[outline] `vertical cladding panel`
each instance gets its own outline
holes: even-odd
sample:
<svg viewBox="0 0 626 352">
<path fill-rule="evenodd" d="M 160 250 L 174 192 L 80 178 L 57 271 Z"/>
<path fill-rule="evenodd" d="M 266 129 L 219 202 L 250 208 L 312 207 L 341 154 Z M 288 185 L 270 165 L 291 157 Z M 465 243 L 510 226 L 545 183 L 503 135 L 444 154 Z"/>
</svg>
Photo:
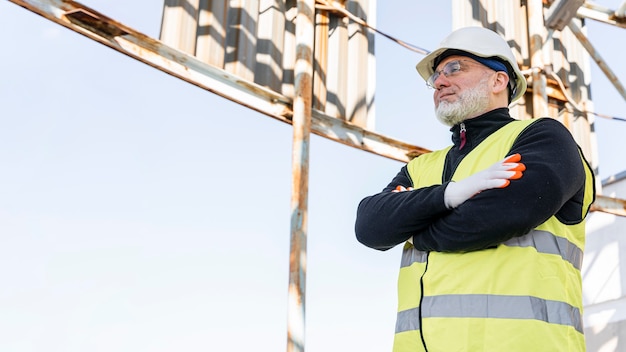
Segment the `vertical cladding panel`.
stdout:
<svg viewBox="0 0 626 352">
<path fill-rule="evenodd" d="M 528 46 L 525 16 L 526 11 L 525 7 L 521 6 L 519 1 L 475 0 L 452 0 L 452 5 L 453 29 L 468 26 L 478 26 L 488 28 L 502 35 L 507 41 L 511 47 L 517 59 L 520 68 L 524 69 L 527 65 L 523 58 L 528 57 Z M 526 119 L 531 117 L 528 111 L 528 107 L 526 103 L 526 97 L 523 97 L 510 107 L 511 115 L 519 119 Z"/>
<path fill-rule="evenodd" d="M 516 40 L 515 51 L 516 57 L 522 70 L 530 68 L 528 28 L 527 13 L 528 10 L 525 1 L 521 1 L 515 5 L 520 7 L 512 10 L 513 14 L 516 18 L 515 36 Z M 514 112 L 514 116 L 520 119 L 527 119 L 532 118 L 532 104 L 529 99 L 529 95 L 525 94 L 511 110 Z M 528 76 L 526 76 L 527 82 L 528 83 Z"/>
<path fill-rule="evenodd" d="M 573 33 L 567 27 L 562 31 L 553 31 L 551 40 L 543 46 L 544 54 L 544 62 L 548 71 L 552 71 L 565 88 L 565 92 L 556 95 L 572 99 L 574 104 L 583 111 L 592 107 L 589 94 L 590 62 L 589 56 Z M 594 166 L 596 158 L 593 151 L 595 147 L 591 139 L 591 124 L 584 114 L 565 101 L 554 102 L 550 103 L 556 108 L 550 110 L 550 116 L 558 119 L 568 128 L 588 159 Z M 549 76 L 549 81 L 553 81 L 554 90 L 562 91 L 557 80 Z M 581 28 L 580 20 L 574 19 Z"/>
<path fill-rule="evenodd" d="M 590 64 L 591 60 L 589 55 L 582 45 L 569 28 L 565 28 L 561 33 L 566 40 L 565 44 L 567 49 L 566 56 L 566 61 L 570 64 L 570 69 L 564 81 L 569 96 L 581 110 L 592 109 L 590 91 L 590 77 L 591 73 Z M 591 140 L 591 125 L 589 120 L 582 112 L 575 109 L 571 109 L 568 103 L 568 107 L 571 112 L 572 118 L 570 130 L 581 147 L 585 155 L 593 165 L 595 162 L 593 152 L 595 146 Z M 584 34 L 587 30 L 583 22 L 577 19 L 573 19 Z"/>
<path fill-rule="evenodd" d="M 458 28 L 464 26 L 479 26 L 491 29 L 504 37 L 511 47 L 518 61 L 518 63 L 522 68 L 528 65 L 522 60 L 528 55 L 526 34 L 525 9 L 516 1 L 506 2 L 491 0 L 477 0 L 469 1 L 453 0 L 453 7 L 458 6 L 453 12 L 453 27 Z M 471 13 L 471 17 L 467 15 Z"/>
<path fill-rule="evenodd" d="M 227 18 L 226 41 L 226 52 L 224 68 L 228 71 L 246 80 L 254 81 L 254 68 L 256 64 L 256 46 L 257 24 L 259 2 L 254 0 L 230 0 Z"/>
<path fill-rule="evenodd" d="M 572 113 L 571 132 L 577 142 L 581 148 L 585 156 L 591 165 L 596 165 L 596 157 L 593 151 L 596 147 L 592 140 L 591 135 L 591 124 L 590 120 L 581 115 L 580 116 L 580 112 L 574 111 Z"/>
<path fill-rule="evenodd" d="M 561 33 L 566 41 L 565 44 L 567 48 L 567 61 L 570 62 L 570 69 L 564 80 L 565 85 L 569 88 L 568 94 L 577 102 L 583 101 L 589 99 L 588 88 L 588 82 L 585 81 L 585 77 L 590 73 L 585 73 L 585 63 L 589 62 L 590 58 L 587 52 L 569 28 L 565 28 Z M 586 32 L 586 28 L 580 20 L 573 19 L 584 34 Z"/>
<path fill-rule="evenodd" d="M 295 93 L 294 85 L 295 77 L 294 78 L 295 64 L 296 43 L 295 34 L 296 33 L 295 26 L 295 22 L 297 14 L 297 0 L 286 0 L 285 5 L 285 25 L 284 40 L 283 63 L 282 61 L 283 71 L 282 94 L 288 97 L 294 97 Z"/>
<path fill-rule="evenodd" d="M 590 55 L 578 40 L 576 39 L 577 62 L 579 63 L 579 69 L 581 73 L 581 79 L 578 80 L 579 85 L 576 89 L 580 94 L 580 105 L 583 111 L 594 111 L 591 93 L 591 64 L 592 60 Z M 592 166 L 598 166 L 597 144 L 593 130 L 594 115 L 586 114 L 576 111 L 576 121 L 575 130 L 581 130 L 579 140 L 584 153 Z M 587 28 L 584 22 L 577 22 L 583 33 L 587 34 Z"/>
<path fill-rule="evenodd" d="M 161 38 L 166 44 L 184 51 L 211 65 L 225 70 L 244 79 L 267 87 L 288 97 L 294 97 L 294 72 L 296 49 L 295 45 L 297 6 L 297 0 L 165 0 L 162 22 Z M 361 127 L 373 129 L 373 114 L 375 85 L 374 33 L 363 26 L 349 20 L 347 16 L 320 8 L 316 14 L 314 60 L 314 108 L 330 116 L 351 122 Z M 376 0 L 344 0 L 337 3 L 345 5 L 347 11 L 369 23 L 376 6 Z"/>
<path fill-rule="evenodd" d="M 367 121 L 365 128 L 373 131 L 375 128 L 376 119 L 375 112 L 375 107 L 376 77 L 376 67 L 375 44 L 375 31 L 369 30 L 367 34 L 368 38 L 368 52 L 366 64 L 368 68 L 367 85 Z M 377 19 L 376 5 L 377 5 L 375 0 L 369 0 L 369 6 L 367 9 L 369 21 L 373 28 L 377 28 L 376 17 Z"/>
<path fill-rule="evenodd" d="M 192 55 L 195 55 L 197 23 L 199 3 L 200 0 L 165 0 L 161 27 L 160 40 L 166 44 Z"/>
<path fill-rule="evenodd" d="M 567 73 L 569 69 L 569 63 L 567 62 L 565 45 L 562 36 L 562 32 L 554 31 L 548 41 L 544 45 L 544 50 L 549 50 L 552 55 L 545 55 L 548 60 L 544 60 L 551 71 L 563 81 L 563 83 L 567 85 Z"/>
<path fill-rule="evenodd" d="M 367 127 L 367 111 L 368 105 L 367 96 L 368 70 L 367 59 L 369 54 L 368 37 L 367 28 L 351 21 L 348 26 L 348 95 L 346 117 L 349 121 L 358 126 L 363 127 Z M 367 16 L 368 0 L 358 0 L 356 1 L 347 1 L 346 6 L 348 11 L 367 22 Z"/>
<path fill-rule="evenodd" d="M 282 68 L 284 48 L 285 16 L 285 0 L 260 0 L 259 5 L 256 64 L 254 71 L 254 78 L 256 83 L 270 88 L 275 91 L 280 92 L 283 80 L 283 72 Z"/>
<path fill-rule="evenodd" d="M 591 161 L 590 156 L 591 157 L 589 146 L 589 126 L 586 119 L 580 117 L 580 113 L 566 107 L 565 103 L 560 101 L 556 107 L 557 107 L 556 111 L 550 111 L 550 117 L 555 117 L 563 123 L 568 129 L 582 150 L 586 158 Z"/>
<path fill-rule="evenodd" d="M 554 31 L 552 35 L 552 40 L 543 48 L 552 50 L 547 54 L 548 60 L 545 60 L 547 66 L 550 67 L 555 76 L 557 76 L 566 88 L 570 87 L 570 73 L 577 68 L 574 67 L 578 64 L 574 61 L 570 63 L 570 59 L 573 52 L 571 46 L 572 42 L 571 33 L 569 33 Z"/>
<path fill-rule="evenodd" d="M 228 6 L 226 0 L 200 0 L 200 8 L 199 12 L 197 37 L 196 52 L 196 56 L 202 61 L 220 68 L 224 68 L 225 49 L 227 21 L 227 14 Z"/>
<path fill-rule="evenodd" d="M 514 1 L 503 2 L 499 1 L 489 0 L 495 8 L 494 11 L 497 14 L 493 21 L 494 25 L 491 28 L 503 36 L 507 41 L 517 59 L 517 63 L 522 70 L 529 66 L 529 62 L 524 59 L 528 56 L 527 24 L 526 17 L 526 8 L 520 6 L 520 2 Z M 526 113 L 527 109 L 526 102 L 527 94 L 510 107 L 511 115 L 519 119 L 528 119 L 533 117 Z"/>
<path fill-rule="evenodd" d="M 452 29 L 468 26 L 486 26 L 485 16 L 486 10 L 480 0 L 452 0 Z M 442 35 L 440 39 L 444 39 Z"/>
<path fill-rule="evenodd" d="M 327 95 L 326 114 L 336 118 L 345 119 L 346 113 L 346 109 L 345 102 L 347 101 L 348 77 L 347 73 L 348 59 L 348 50 L 347 46 L 348 38 L 347 18 L 339 16 L 331 16 L 329 22 L 328 57 L 328 69 L 326 75 Z"/>
<path fill-rule="evenodd" d="M 515 20 L 514 37 L 516 40 L 516 44 L 514 47 L 514 52 L 522 69 L 530 68 L 529 49 L 527 12 L 528 10 L 524 0 L 517 3 L 517 0 L 511 10 L 511 14 Z"/>
<path fill-rule="evenodd" d="M 328 70 L 328 47 L 329 25 L 329 11 L 323 10 L 317 10 L 315 17 L 315 37 L 314 60 L 313 66 L 314 71 L 313 84 L 313 108 L 324 112 L 327 99 L 326 74 Z"/>
<path fill-rule="evenodd" d="M 527 56 L 527 34 L 525 17 L 525 8 L 522 8 L 517 1 L 507 2 L 497 2 L 492 0 L 492 2 L 496 8 L 495 11 L 497 14 L 493 21 L 497 23 L 492 29 L 504 36 L 512 49 L 521 68 L 527 65 L 522 59 Z"/>
</svg>

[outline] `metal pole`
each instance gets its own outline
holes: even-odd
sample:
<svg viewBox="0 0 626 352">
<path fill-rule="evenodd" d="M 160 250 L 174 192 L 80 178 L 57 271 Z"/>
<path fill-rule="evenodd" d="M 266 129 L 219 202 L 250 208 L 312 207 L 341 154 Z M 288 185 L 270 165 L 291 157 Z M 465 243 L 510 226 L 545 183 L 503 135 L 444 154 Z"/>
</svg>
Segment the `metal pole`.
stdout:
<svg viewBox="0 0 626 352">
<path fill-rule="evenodd" d="M 591 43 L 582 31 L 573 21 L 570 21 L 568 25 L 569 28 L 599 67 L 614 86 L 620 95 L 626 100 L 626 90 L 620 82 L 618 78 L 607 64 L 600 55 L 595 49 Z"/>
<path fill-rule="evenodd" d="M 304 352 L 305 342 L 305 311 L 307 220 L 309 152 L 312 106 L 313 54 L 314 32 L 314 11 L 315 0 L 297 0 L 297 7 L 298 13 L 296 19 L 296 53 L 293 112 L 292 192 L 291 201 L 291 227 L 288 308 L 288 331 L 287 352 Z"/>
</svg>

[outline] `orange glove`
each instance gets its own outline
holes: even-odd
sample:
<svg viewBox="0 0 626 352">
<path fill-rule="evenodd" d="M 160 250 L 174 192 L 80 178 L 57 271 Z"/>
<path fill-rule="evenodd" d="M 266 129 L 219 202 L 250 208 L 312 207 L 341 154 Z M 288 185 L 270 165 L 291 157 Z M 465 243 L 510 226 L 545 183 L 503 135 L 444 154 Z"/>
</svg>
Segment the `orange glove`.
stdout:
<svg viewBox="0 0 626 352">
<path fill-rule="evenodd" d="M 497 162 L 485 170 L 478 172 L 462 180 L 455 182 L 450 182 L 444 192 L 444 199 L 446 206 L 450 209 L 455 208 L 470 198 L 484 190 L 496 188 L 505 188 L 510 184 L 510 180 L 521 179 L 526 168 L 524 164 L 520 162 L 521 158 L 521 154 L 513 154 L 500 161 Z"/>
<path fill-rule="evenodd" d="M 403 186 L 399 185 L 391 192 L 397 193 L 398 192 L 411 191 L 414 189 L 411 187 L 406 188 Z"/>
</svg>

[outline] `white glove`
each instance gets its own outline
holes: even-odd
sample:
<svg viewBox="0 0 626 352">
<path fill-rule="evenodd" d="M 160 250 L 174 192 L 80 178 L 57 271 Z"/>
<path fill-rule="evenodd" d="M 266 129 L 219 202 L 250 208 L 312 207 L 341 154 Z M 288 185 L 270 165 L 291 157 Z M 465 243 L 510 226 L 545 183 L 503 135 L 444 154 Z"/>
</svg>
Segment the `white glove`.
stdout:
<svg viewBox="0 0 626 352">
<path fill-rule="evenodd" d="M 445 205 L 450 209 L 455 208 L 470 198 L 484 190 L 496 188 L 505 188 L 510 184 L 510 180 L 522 178 L 522 173 L 525 169 L 525 165 L 519 162 L 521 159 L 521 154 L 513 154 L 485 169 L 457 182 L 450 182 L 444 192 L 444 197 Z"/>
</svg>

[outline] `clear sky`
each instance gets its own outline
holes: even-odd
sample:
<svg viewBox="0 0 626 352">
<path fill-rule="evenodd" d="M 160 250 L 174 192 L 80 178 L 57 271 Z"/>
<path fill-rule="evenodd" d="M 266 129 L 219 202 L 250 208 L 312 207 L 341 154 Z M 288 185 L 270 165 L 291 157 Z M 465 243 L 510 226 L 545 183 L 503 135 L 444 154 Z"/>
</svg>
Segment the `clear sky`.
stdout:
<svg viewBox="0 0 626 352">
<path fill-rule="evenodd" d="M 0 352 L 165 351 L 285 351 L 286 341 L 292 134 L 291 126 L 247 109 L 138 62 L 4 0 L 0 4 L 0 42 L 3 48 L 0 69 L 0 278 Z M 401 248 L 379 253 L 355 242 L 353 227 L 358 200 L 385 187 L 403 164 L 314 136 L 311 140 L 306 310 L 306 351 L 390 351 L 395 321 L 396 283 Z M 377 131 L 432 150 L 449 144 L 449 132 L 433 118 L 431 94 L 413 67 L 421 57 L 377 35 Z M 430 51 L 451 29 L 450 1 L 414 1 L 378 2 L 377 28 Z M 83 3 L 152 37 L 158 38 L 162 1 L 89 0 Z M 626 169 L 622 153 L 626 122 L 596 118 L 601 179 Z M 591 22 L 588 36 L 622 82 L 626 83 L 626 67 L 621 62 L 625 30 Z M 594 105 L 598 113 L 626 117 L 626 103 L 592 62 Z M 622 1 L 596 1 L 615 10 Z"/>
</svg>

